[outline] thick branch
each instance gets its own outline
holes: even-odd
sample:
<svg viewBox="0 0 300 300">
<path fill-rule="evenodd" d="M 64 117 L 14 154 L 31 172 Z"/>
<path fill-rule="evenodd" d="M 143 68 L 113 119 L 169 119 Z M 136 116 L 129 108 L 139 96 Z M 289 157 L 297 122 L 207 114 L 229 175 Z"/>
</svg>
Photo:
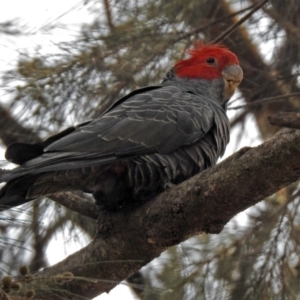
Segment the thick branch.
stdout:
<svg viewBox="0 0 300 300">
<path fill-rule="evenodd" d="M 157 256 L 168 247 L 179 243 L 194 235 L 204 232 L 211 233 L 219 233 L 230 219 L 235 215 L 300 178 L 300 131 L 290 130 L 278 134 L 271 140 L 255 148 L 244 148 L 218 165 L 199 174 L 175 188 L 169 190 L 134 210 L 122 211 L 115 213 L 104 213 L 99 215 L 97 234 L 93 242 L 86 247 L 54 266 L 35 275 L 37 279 L 30 284 L 39 294 L 38 299 L 79 299 L 83 296 L 90 298 L 111 289 L 120 281 L 128 277 Z M 72 281 L 59 284 L 52 277 L 67 271 L 72 272 L 75 277 Z"/>
<path fill-rule="evenodd" d="M 106 16 L 107 22 L 110 29 L 111 30 L 115 29 L 114 28 L 114 25 L 112 21 L 111 7 L 110 6 L 109 0 L 104 0 L 104 4 Z"/>
<path fill-rule="evenodd" d="M 96 204 L 90 201 L 71 192 L 63 192 L 65 193 L 60 193 L 55 195 L 51 195 L 50 199 L 71 210 L 78 213 L 83 216 L 96 220 L 98 215 L 98 208 Z"/>
<path fill-rule="evenodd" d="M 280 112 L 278 113 L 268 117 L 270 124 L 271 124 L 275 126 L 292 128 L 299 129 L 300 129 L 300 115 L 299 113 L 289 112 Z"/>
</svg>

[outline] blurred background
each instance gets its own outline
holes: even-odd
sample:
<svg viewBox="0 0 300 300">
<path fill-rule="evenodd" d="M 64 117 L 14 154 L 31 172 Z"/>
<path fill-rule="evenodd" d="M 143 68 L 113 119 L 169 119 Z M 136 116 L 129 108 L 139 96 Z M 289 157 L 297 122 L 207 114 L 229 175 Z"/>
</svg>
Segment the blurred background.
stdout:
<svg viewBox="0 0 300 300">
<path fill-rule="evenodd" d="M 2 4 L 0 14 L 0 118 L 1 168 L 13 167 L 4 161 L 4 149 L 12 142 L 36 142 L 70 126 L 96 117 L 106 108 L 126 93 L 139 87 L 158 84 L 175 61 L 185 56 L 185 50 L 191 47 L 196 40 L 207 42 L 213 41 L 251 11 L 245 21 L 221 42 L 237 54 L 244 72 L 244 79 L 237 93 L 229 103 L 228 112 L 231 122 L 231 141 L 226 152 L 225 158 L 244 146 L 255 146 L 273 137 L 279 128 L 269 124 L 268 117 L 279 112 L 299 112 L 300 104 L 300 0 L 281 1 L 277 0 L 264 1 L 265 5 L 254 11 L 255 6 L 263 1 L 251 0 L 127 0 L 44 1 L 32 0 L 11 0 Z M 168 250 L 109 294 L 98 299 L 144 299 L 148 300 L 217 299 L 300 299 L 300 251 L 299 184 L 295 183 L 235 217 L 218 236 L 202 234 Z M 17 275 L 19 266 L 28 265 L 33 272 L 57 262 L 88 243 L 94 236 L 95 223 L 89 219 L 71 211 L 48 199 L 42 199 L 0 214 L 0 277 L 7 275 Z"/>
</svg>

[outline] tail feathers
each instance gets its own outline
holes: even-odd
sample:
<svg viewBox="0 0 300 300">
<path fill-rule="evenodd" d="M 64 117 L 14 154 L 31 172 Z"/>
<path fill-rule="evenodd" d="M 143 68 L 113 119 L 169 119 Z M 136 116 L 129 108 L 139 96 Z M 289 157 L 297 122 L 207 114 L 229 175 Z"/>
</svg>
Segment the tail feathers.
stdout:
<svg viewBox="0 0 300 300">
<path fill-rule="evenodd" d="M 58 140 L 67 135 L 75 130 L 75 127 L 70 127 L 59 133 L 50 137 L 43 142 L 39 143 L 32 144 L 26 143 L 21 143 L 19 142 L 10 144 L 7 149 L 5 154 L 5 158 L 9 161 L 19 165 L 23 164 L 28 161 L 38 157 L 42 155 L 44 153 L 44 149 L 50 145 L 52 143 Z M 87 123 L 81 124 L 82 125 L 83 125 L 90 122 L 85 122 Z"/>
<path fill-rule="evenodd" d="M 27 196 L 27 192 L 30 187 L 36 180 L 36 176 L 33 176 L 29 177 L 23 177 L 13 180 L 9 182 L 4 186 L 0 189 L 0 211 L 3 211 L 11 208 L 17 206 L 21 205 L 32 200 L 34 200 L 34 198 L 28 198 Z"/>
<path fill-rule="evenodd" d="M 3 211 L 7 210 L 12 208 L 26 203 L 34 199 L 25 199 L 24 197 L 17 195 L 11 195 L 9 196 L 5 196 L 0 199 L 0 212 Z"/>
<path fill-rule="evenodd" d="M 88 176 L 85 169 L 80 169 L 76 170 L 70 170 L 58 172 L 52 172 L 33 175 L 26 175 L 9 180 L 0 190 L 0 211 L 2 211 L 25 203 L 40 197 L 43 196 L 47 196 L 61 192 L 76 190 L 84 190 L 89 191 L 89 188 L 86 188 L 86 185 L 92 176 Z M 0 174 L 0 180 L 5 176 Z M 8 178 L 11 175 L 7 175 Z"/>
<path fill-rule="evenodd" d="M 1 169 L 0 167 L 0 183 L 5 182 L 7 181 L 7 177 L 10 176 L 11 172 L 11 170 Z"/>
<path fill-rule="evenodd" d="M 5 154 L 5 158 L 9 161 L 14 163 L 20 165 L 26 162 L 27 161 L 37 157 L 43 154 L 43 145 L 40 143 L 35 144 L 19 143 L 14 143 L 10 145 L 9 145 L 7 149 Z"/>
</svg>

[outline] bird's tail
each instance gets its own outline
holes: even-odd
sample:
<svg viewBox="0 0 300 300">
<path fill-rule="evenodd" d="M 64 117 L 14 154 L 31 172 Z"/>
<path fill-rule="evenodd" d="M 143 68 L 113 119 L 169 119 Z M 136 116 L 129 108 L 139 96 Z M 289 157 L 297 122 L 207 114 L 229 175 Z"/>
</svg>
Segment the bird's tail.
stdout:
<svg viewBox="0 0 300 300">
<path fill-rule="evenodd" d="M 15 178 L 13 173 L 6 173 L 6 170 L 1 170 L 2 174 L 0 172 L 0 182 L 6 181 L 7 182 L 0 190 L 0 211 L 6 210 L 13 207 L 21 205 L 25 203 L 43 196 L 50 196 L 50 195 L 62 192 L 78 190 L 85 190 L 89 192 L 87 186 L 89 181 L 93 178 L 92 174 L 88 176 L 85 169 L 75 169 L 73 170 L 69 170 L 36 174 L 27 174 Z"/>
<path fill-rule="evenodd" d="M 3 211 L 11 208 L 17 206 L 21 205 L 32 200 L 34 200 L 34 198 L 27 198 L 26 196 L 30 187 L 36 181 L 37 177 L 38 176 L 25 176 L 27 177 L 23 177 L 12 180 L 5 184 L 0 190 L 0 211 Z M 0 173 L 0 177 L 1 179 L 1 175 Z"/>
<path fill-rule="evenodd" d="M 10 170 L 2 169 L 0 167 L 0 183 L 5 182 L 6 180 L 7 175 L 11 172 Z"/>
</svg>

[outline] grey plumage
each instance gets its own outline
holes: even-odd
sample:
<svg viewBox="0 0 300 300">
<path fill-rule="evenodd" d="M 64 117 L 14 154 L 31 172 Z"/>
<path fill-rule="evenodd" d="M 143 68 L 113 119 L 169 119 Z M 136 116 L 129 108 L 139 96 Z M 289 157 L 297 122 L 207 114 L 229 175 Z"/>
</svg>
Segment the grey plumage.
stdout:
<svg viewBox="0 0 300 300">
<path fill-rule="evenodd" d="M 165 189 L 168 183 L 177 184 L 216 163 L 217 159 L 222 155 L 229 140 L 229 123 L 225 111 L 226 100 L 223 95 L 224 84 L 222 79 L 216 79 L 212 81 L 175 79 L 168 76 L 160 86 L 140 89 L 120 100 L 101 116 L 93 121 L 87 122 L 71 130 L 64 136 L 57 138 L 43 148 L 43 154 L 22 163 L 20 167 L 10 171 L 3 172 L 0 176 L 0 181 L 9 181 L 0 193 L 0 204 L 11 206 L 19 185 L 28 186 L 18 190 L 19 194 L 15 205 L 25 202 L 43 195 L 47 195 L 62 191 L 78 189 L 92 193 L 100 205 L 109 208 L 114 208 L 130 198 L 141 201 L 152 197 Z"/>
</svg>

